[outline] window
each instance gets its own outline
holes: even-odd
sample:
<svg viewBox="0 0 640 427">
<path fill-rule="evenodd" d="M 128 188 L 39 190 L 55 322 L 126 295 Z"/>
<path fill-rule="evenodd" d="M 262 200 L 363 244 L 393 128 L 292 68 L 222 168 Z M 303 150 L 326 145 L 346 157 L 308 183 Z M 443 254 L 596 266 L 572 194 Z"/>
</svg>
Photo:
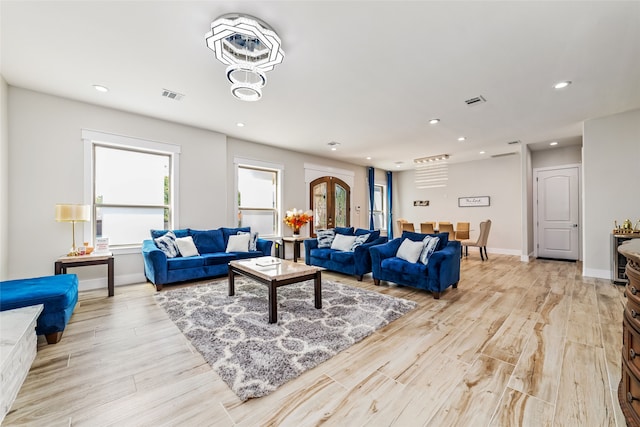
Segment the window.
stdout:
<svg viewBox="0 0 640 427">
<path fill-rule="evenodd" d="M 174 207 L 176 199 L 173 175 L 177 164 L 176 147 L 169 144 L 148 142 L 142 143 L 134 139 L 105 134 L 101 134 L 85 140 L 89 153 L 84 155 L 90 157 L 90 177 L 91 187 L 89 196 L 92 204 L 91 233 L 93 237 L 109 237 L 109 248 L 139 247 L 142 241 L 150 238 L 149 229 L 172 229 L 175 222 Z M 166 146 L 171 147 L 172 151 L 158 150 Z"/>
<path fill-rule="evenodd" d="M 245 227 L 251 227 L 252 231 L 257 231 L 261 236 L 272 237 L 280 235 L 280 173 L 281 169 L 276 165 L 269 167 L 250 165 L 237 163 L 237 210 L 238 226 Z M 255 164 L 256 162 L 247 161 Z"/>
<path fill-rule="evenodd" d="M 373 211 L 374 229 L 386 230 L 387 226 L 386 215 L 385 192 L 385 187 L 382 185 L 374 185 L 374 202 Z"/>
</svg>

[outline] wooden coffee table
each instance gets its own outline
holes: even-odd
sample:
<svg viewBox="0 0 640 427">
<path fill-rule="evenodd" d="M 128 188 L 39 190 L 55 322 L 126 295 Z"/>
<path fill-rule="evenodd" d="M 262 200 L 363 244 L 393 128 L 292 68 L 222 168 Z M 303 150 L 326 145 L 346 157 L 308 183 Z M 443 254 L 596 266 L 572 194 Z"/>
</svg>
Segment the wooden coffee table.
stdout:
<svg viewBox="0 0 640 427">
<path fill-rule="evenodd" d="M 235 295 L 235 289 L 234 276 L 238 274 L 251 278 L 268 287 L 268 303 L 269 323 L 277 323 L 277 298 L 276 289 L 279 287 L 307 280 L 314 279 L 314 303 L 316 309 L 322 308 L 321 291 L 321 273 L 323 268 L 296 263 L 286 260 L 273 257 L 262 257 L 249 259 L 233 261 L 229 262 L 228 276 L 229 290 L 229 296 Z"/>
</svg>

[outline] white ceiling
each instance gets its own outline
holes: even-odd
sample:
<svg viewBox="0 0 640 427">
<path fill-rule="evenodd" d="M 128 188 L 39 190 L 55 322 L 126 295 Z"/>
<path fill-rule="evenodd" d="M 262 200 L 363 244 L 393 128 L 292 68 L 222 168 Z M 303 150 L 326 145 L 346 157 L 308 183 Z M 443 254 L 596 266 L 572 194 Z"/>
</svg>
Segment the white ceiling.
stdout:
<svg viewBox="0 0 640 427">
<path fill-rule="evenodd" d="M 520 150 L 506 142 L 519 140 L 535 149 L 546 148 L 553 139 L 564 145 L 581 143 L 582 121 L 640 107 L 640 1 L 497 2 L 367 1 L 23 1 L 1 0 L 1 73 L 11 85 L 217 131 L 238 138 L 387 169 L 410 168 L 414 158 L 449 153 L 451 162 L 467 161 L 501 153 Z M 231 96 L 224 66 L 206 46 L 204 37 L 215 17 L 232 12 L 248 13 L 269 23 L 281 37 L 286 60 L 269 73 L 262 100 L 254 103 L 240 101 Z M 179 102 L 160 97 L 163 87 L 187 95 Z M 482 95 L 488 102 L 469 108 L 464 100 Z M 551 85 L 565 79 L 574 83 L 564 90 L 554 90 Z M 109 93 L 95 92 L 93 84 L 107 85 Z M 341 143 L 337 152 L 328 151 L 331 140 Z M 428 125 L 429 118 L 441 118 L 439 125 Z"/>
</svg>

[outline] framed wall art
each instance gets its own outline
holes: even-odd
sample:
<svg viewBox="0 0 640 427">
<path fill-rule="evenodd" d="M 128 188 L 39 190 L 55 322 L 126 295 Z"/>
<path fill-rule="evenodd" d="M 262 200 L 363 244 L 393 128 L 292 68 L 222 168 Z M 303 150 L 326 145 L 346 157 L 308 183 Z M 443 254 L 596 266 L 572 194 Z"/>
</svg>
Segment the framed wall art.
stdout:
<svg viewBox="0 0 640 427">
<path fill-rule="evenodd" d="M 458 207 L 473 207 L 490 206 L 490 196 L 473 196 L 469 197 L 458 197 Z"/>
</svg>

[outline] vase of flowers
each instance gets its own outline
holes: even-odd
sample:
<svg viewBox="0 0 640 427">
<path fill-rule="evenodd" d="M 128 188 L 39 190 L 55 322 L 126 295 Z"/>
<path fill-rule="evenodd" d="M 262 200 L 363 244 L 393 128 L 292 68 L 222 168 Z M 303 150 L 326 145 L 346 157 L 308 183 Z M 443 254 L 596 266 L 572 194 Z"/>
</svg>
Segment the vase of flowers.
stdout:
<svg viewBox="0 0 640 427">
<path fill-rule="evenodd" d="M 305 211 L 295 209 L 287 211 L 283 222 L 293 230 L 293 236 L 295 237 L 300 235 L 300 228 L 304 225 L 308 223 L 312 219 L 312 215 L 311 211 Z"/>
</svg>

